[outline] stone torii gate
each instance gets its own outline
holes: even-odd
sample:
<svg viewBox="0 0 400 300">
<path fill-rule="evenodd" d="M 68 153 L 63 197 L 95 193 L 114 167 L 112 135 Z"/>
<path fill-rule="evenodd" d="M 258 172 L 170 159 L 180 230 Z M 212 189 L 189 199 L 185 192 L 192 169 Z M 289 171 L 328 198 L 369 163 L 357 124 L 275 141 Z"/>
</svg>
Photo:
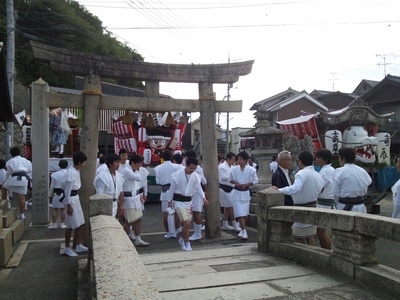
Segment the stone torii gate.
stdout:
<svg viewBox="0 0 400 300">
<path fill-rule="evenodd" d="M 215 126 L 216 128 L 215 112 L 242 112 L 242 101 L 216 101 L 213 87 L 213 83 L 226 84 L 237 82 L 239 77 L 250 73 L 254 61 L 224 64 L 188 65 L 148 63 L 116 59 L 70 51 L 63 49 L 49 46 L 35 42 L 31 42 L 35 58 L 50 62 L 52 69 L 57 71 L 85 77 L 84 91 L 79 95 L 49 93 L 47 83 L 40 79 L 32 84 L 32 120 L 33 196 L 33 216 L 32 221 L 34 225 L 49 223 L 48 210 L 48 162 L 49 154 L 48 117 L 49 107 L 83 108 L 83 117 L 81 131 L 81 149 L 88 157 L 87 166 L 81 170 L 82 187 L 79 192 L 86 222 L 89 217 L 89 197 L 94 194 L 93 179 L 94 181 L 98 142 L 99 111 L 112 109 L 150 112 L 169 111 L 192 112 L 200 112 L 203 154 L 203 165 L 205 176 L 208 182 L 208 192 L 210 196 L 210 206 L 205 210 L 206 228 L 206 237 L 220 237 L 218 169 L 216 139 Z M 101 77 L 122 78 L 130 78 L 141 81 L 145 81 L 145 97 L 126 97 L 102 95 L 101 90 Z M 159 95 L 159 82 L 198 83 L 199 93 L 199 100 L 162 98 Z M 89 237 L 85 228 L 85 238 Z"/>
</svg>

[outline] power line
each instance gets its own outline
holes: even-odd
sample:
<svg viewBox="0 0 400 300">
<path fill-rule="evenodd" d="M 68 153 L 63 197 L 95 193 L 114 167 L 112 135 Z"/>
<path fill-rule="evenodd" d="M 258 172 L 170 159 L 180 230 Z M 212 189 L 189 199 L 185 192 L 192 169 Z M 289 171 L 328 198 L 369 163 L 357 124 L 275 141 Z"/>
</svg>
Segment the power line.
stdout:
<svg viewBox="0 0 400 300">
<path fill-rule="evenodd" d="M 220 25 L 194 25 L 189 28 L 196 29 L 213 29 L 236 28 L 244 28 L 267 27 L 278 27 L 301 26 L 321 26 L 344 25 L 364 25 L 371 24 L 394 23 L 400 23 L 400 20 L 385 20 L 381 21 L 376 21 L 354 22 L 345 22 L 323 23 L 296 23 L 266 24 L 242 24 Z M 185 29 L 190 27 L 173 26 L 175 27 L 160 27 L 140 26 L 135 27 L 109 27 L 109 29 L 113 29 L 124 30 L 126 29 L 131 30 L 153 30 L 166 29 L 170 30 L 174 29 Z"/>
</svg>

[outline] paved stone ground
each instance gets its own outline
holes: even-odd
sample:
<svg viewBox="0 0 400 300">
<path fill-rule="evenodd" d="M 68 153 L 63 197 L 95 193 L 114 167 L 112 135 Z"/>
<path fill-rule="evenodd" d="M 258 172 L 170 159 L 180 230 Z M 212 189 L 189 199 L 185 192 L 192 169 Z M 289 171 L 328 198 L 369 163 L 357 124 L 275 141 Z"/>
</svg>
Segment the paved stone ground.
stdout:
<svg viewBox="0 0 400 300">
<path fill-rule="evenodd" d="M 223 232 L 221 238 L 209 240 L 205 239 L 192 243 L 193 252 L 185 252 L 180 250 L 177 240 L 163 238 L 164 232 L 161 220 L 160 204 L 147 204 L 142 223 L 142 238 L 151 243 L 147 248 L 136 248 L 146 262 L 150 272 L 154 274 L 154 280 L 160 284 L 162 295 L 165 299 L 189 299 L 193 296 L 197 299 L 366 299 L 391 299 L 380 295 L 378 297 L 365 287 L 355 284 L 350 281 L 313 270 L 295 263 L 255 252 L 256 231 L 249 229 L 249 240 L 241 243 L 234 232 Z M 14 248 L 27 247 L 17 268 L 0 268 L 0 299 L 77 299 L 78 291 L 78 261 L 88 256 L 82 255 L 72 258 L 59 254 L 65 233 L 62 229 L 50 230 L 45 227 L 29 227 Z M 382 240 L 382 248 L 377 240 L 377 251 L 380 262 L 393 267 L 392 256 L 399 265 L 400 259 L 399 243 L 393 243 L 393 247 L 387 247 L 387 243 Z M 391 197 L 382 200 L 381 215 L 391 215 Z M 32 217 L 29 210 L 26 214 L 28 225 Z M 220 256 L 227 256 L 231 251 L 233 255 L 228 255 L 228 261 L 224 261 Z M 153 263 L 154 258 L 161 258 L 160 262 Z M 225 287 L 218 280 L 228 283 Z M 181 267 L 188 267 L 180 270 L 177 265 Z M 174 287 L 168 289 L 168 284 Z M 183 290 L 177 290 L 183 285 Z M 251 283 L 248 278 L 253 278 Z"/>
</svg>

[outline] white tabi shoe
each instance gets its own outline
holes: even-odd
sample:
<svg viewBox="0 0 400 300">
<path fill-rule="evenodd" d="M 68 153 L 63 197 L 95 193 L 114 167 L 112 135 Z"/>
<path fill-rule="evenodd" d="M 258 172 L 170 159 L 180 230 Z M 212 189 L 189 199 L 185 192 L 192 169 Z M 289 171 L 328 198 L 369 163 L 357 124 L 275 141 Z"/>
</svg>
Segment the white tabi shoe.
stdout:
<svg viewBox="0 0 400 300">
<path fill-rule="evenodd" d="M 89 249 L 81 244 L 79 245 L 77 245 L 75 249 L 75 252 L 79 253 L 82 252 L 87 252 L 88 250 Z"/>
<path fill-rule="evenodd" d="M 137 247 L 145 247 L 149 246 L 149 243 L 145 242 L 142 240 L 141 240 L 140 236 L 136 236 L 135 245 Z"/>
<path fill-rule="evenodd" d="M 185 242 L 185 251 L 192 251 L 191 245 L 190 242 Z"/>
<path fill-rule="evenodd" d="M 54 223 L 49 226 L 48 225 L 48 229 L 56 229 L 57 228 L 57 224 Z"/>
<path fill-rule="evenodd" d="M 242 230 L 241 227 L 238 226 L 237 222 L 233 221 L 232 223 L 233 227 L 233 230 L 236 232 L 240 232 Z"/>
<path fill-rule="evenodd" d="M 242 230 L 243 234 L 240 239 L 243 240 L 248 240 L 248 239 L 247 231 L 246 230 Z"/>
<path fill-rule="evenodd" d="M 58 228 L 65 229 L 66 227 L 64 223 L 60 223 L 60 225 L 58 225 Z"/>
<path fill-rule="evenodd" d="M 232 231 L 234 228 L 230 226 L 229 227 L 228 221 L 223 221 L 223 225 L 221 229 L 225 231 Z"/>
<path fill-rule="evenodd" d="M 130 230 L 130 232 L 128 236 L 129 236 L 129 238 L 133 241 L 135 241 L 136 237 L 133 230 Z"/>
<path fill-rule="evenodd" d="M 178 242 L 181 248 L 181 249 L 185 251 L 186 249 L 185 243 L 182 237 L 178 239 Z"/>
<path fill-rule="evenodd" d="M 164 238 L 169 239 L 173 236 L 170 235 L 172 234 L 168 232 L 164 235 Z"/>
<path fill-rule="evenodd" d="M 67 247 L 64 249 L 64 254 L 70 257 L 74 257 L 79 255 L 75 253 L 71 248 Z"/>
<path fill-rule="evenodd" d="M 202 225 L 200 224 L 194 224 L 194 233 L 193 235 L 189 237 L 189 241 L 194 241 L 202 239 L 201 230 Z"/>
<path fill-rule="evenodd" d="M 240 239 L 243 235 L 243 231 L 241 229 L 238 235 L 239 238 L 240 236 Z"/>
</svg>

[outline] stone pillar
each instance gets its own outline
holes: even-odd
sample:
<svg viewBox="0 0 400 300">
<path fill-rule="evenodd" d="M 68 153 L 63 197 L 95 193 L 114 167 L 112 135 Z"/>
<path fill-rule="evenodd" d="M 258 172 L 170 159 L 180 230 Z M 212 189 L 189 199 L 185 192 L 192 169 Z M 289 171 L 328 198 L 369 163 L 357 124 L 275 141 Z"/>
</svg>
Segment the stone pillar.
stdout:
<svg viewBox="0 0 400 300">
<path fill-rule="evenodd" d="M 88 158 L 86 166 L 80 170 L 82 187 L 79 191 L 80 199 L 85 219 L 85 224 L 82 235 L 84 238 L 84 244 L 86 244 L 89 239 L 88 225 L 89 219 L 89 199 L 95 192 L 93 183 L 96 172 L 96 165 L 98 146 L 99 110 L 100 112 L 101 92 L 101 78 L 96 75 L 89 75 L 85 77 L 83 96 L 83 117 L 81 131 L 81 136 L 80 149 Z"/>
<path fill-rule="evenodd" d="M 48 198 L 49 178 L 49 111 L 46 102 L 46 94 L 49 89 L 48 83 L 40 79 L 32 83 L 32 131 L 31 135 L 32 145 L 32 160 L 33 164 L 32 183 L 32 225 L 43 225 L 49 223 L 49 202 Z"/>
<path fill-rule="evenodd" d="M 257 230 L 258 250 L 262 252 L 270 252 L 270 242 L 282 242 L 286 241 L 291 240 L 291 227 L 292 223 L 288 222 L 284 222 L 268 221 L 268 214 L 269 208 L 276 206 L 284 206 L 284 195 L 278 191 L 271 189 L 269 189 L 257 194 L 258 198 L 257 223 Z"/>
<path fill-rule="evenodd" d="M 199 84 L 200 111 L 201 133 L 201 143 L 202 149 L 205 149 L 202 159 L 202 165 L 208 184 L 209 205 L 205 210 L 205 219 L 206 223 L 205 234 L 207 238 L 213 238 L 221 236 L 220 223 L 220 212 L 219 189 L 218 164 L 217 156 L 216 135 L 215 100 L 212 83 L 203 82 Z"/>
</svg>

